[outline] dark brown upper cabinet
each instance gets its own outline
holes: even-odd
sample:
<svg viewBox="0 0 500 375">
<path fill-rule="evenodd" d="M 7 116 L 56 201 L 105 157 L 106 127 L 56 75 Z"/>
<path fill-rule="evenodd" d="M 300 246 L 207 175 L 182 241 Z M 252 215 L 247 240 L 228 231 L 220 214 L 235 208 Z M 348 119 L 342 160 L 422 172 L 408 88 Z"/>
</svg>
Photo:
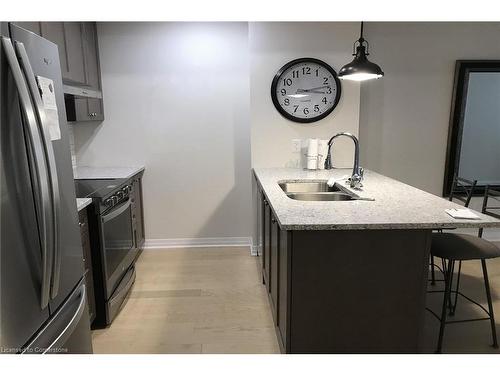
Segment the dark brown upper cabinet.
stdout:
<svg viewBox="0 0 500 375">
<path fill-rule="evenodd" d="M 16 24 L 41 36 L 57 44 L 59 52 L 60 62 L 65 94 L 66 113 L 68 121 L 76 122 L 85 121 L 100 121 L 104 120 L 103 102 L 102 97 L 100 67 L 99 60 L 96 22 L 20 22 Z"/>
</svg>

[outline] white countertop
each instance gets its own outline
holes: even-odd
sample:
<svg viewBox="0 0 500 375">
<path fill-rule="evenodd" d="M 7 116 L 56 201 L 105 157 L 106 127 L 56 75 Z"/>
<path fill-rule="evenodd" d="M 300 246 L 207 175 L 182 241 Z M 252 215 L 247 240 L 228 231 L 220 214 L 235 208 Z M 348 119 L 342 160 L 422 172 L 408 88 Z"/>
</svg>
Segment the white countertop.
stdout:
<svg viewBox="0 0 500 375">
<path fill-rule="evenodd" d="M 90 204 L 92 203 L 92 199 L 90 198 L 76 198 L 77 204 L 77 210 L 80 211 L 85 208 Z"/>
<path fill-rule="evenodd" d="M 125 179 L 130 178 L 139 173 L 145 170 L 145 166 L 129 167 L 99 167 L 83 166 L 79 166 L 74 169 L 74 179 L 114 179 L 121 178 Z"/>
<path fill-rule="evenodd" d="M 500 227 L 500 220 L 476 212 L 481 219 L 475 220 L 454 219 L 446 213 L 444 209 L 455 208 L 463 208 L 462 206 L 398 181 L 371 171 L 365 170 L 362 190 L 354 190 L 345 185 L 344 186 L 359 196 L 364 197 L 374 198 L 374 201 L 353 200 L 349 201 L 302 201 L 289 198 L 279 186 L 278 182 L 286 180 L 326 180 L 332 177 L 340 178 L 351 173 L 352 169 L 340 169 L 311 171 L 299 169 L 285 168 L 255 168 L 254 173 L 282 229 L 289 230 L 324 230 L 347 229 L 424 229 L 459 228 Z"/>
</svg>

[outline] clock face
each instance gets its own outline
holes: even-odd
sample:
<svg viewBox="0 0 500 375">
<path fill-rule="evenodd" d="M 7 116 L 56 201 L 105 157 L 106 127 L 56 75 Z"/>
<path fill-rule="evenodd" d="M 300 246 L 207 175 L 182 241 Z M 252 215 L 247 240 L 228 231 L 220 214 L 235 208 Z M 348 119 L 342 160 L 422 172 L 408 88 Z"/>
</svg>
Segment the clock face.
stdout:
<svg viewBox="0 0 500 375">
<path fill-rule="evenodd" d="M 288 119 L 293 121 L 307 123 L 317 121 L 325 117 L 332 112 L 338 103 L 340 98 L 341 90 L 340 82 L 336 73 L 331 66 L 320 60 L 309 58 L 302 58 L 290 62 L 281 68 L 276 75 L 272 83 L 271 90 L 271 94 L 274 105 L 281 114 Z"/>
</svg>

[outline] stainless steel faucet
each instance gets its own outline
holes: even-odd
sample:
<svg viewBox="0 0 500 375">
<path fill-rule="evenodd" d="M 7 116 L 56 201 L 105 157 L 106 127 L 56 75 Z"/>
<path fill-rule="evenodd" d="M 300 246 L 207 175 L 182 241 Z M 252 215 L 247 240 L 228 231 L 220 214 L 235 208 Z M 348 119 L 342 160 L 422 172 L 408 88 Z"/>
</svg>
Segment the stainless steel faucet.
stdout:
<svg viewBox="0 0 500 375">
<path fill-rule="evenodd" d="M 363 176 L 364 172 L 363 168 L 359 166 L 359 142 L 357 138 L 353 134 L 346 132 L 342 132 L 335 135 L 329 140 L 328 145 L 328 152 L 327 156 L 325 160 L 325 169 L 332 169 L 331 152 L 332 145 L 335 138 L 342 136 L 346 136 L 353 140 L 355 148 L 354 155 L 354 162 L 352 174 L 349 181 L 351 188 L 360 188 L 362 185 Z"/>
</svg>

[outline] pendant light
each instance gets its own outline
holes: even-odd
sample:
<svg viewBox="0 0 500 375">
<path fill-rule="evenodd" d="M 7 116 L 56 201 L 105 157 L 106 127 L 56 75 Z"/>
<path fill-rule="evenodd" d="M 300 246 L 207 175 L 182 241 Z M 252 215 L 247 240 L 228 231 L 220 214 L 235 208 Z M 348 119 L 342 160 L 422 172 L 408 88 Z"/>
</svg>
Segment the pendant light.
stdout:
<svg viewBox="0 0 500 375">
<path fill-rule="evenodd" d="M 361 22 L 361 29 L 360 38 L 354 43 L 353 50 L 353 56 L 355 56 L 352 62 L 349 63 L 342 67 L 338 74 L 339 78 L 344 80 L 363 81 L 373 79 L 377 79 L 383 77 L 384 73 L 380 67 L 376 64 L 371 62 L 367 59 L 369 44 L 363 37 L 363 22 Z"/>
</svg>

